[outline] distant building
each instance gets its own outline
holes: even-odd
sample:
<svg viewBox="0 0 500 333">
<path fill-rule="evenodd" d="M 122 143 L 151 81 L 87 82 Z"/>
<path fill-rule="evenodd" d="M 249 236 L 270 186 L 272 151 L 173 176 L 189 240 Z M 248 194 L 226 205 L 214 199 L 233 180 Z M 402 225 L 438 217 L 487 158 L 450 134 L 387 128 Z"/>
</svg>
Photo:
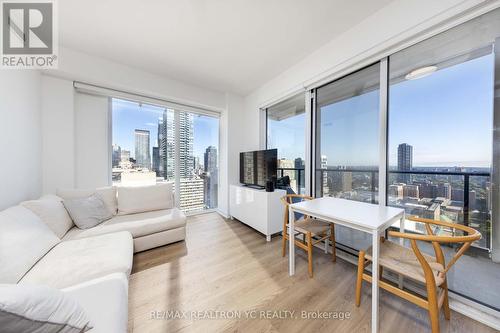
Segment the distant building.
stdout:
<svg viewBox="0 0 500 333">
<path fill-rule="evenodd" d="M 451 200 L 464 203 L 464 190 L 462 189 L 452 189 L 451 194 Z M 469 198 L 469 209 L 474 210 L 476 207 L 476 191 L 474 190 L 470 190 L 468 200 Z"/>
<path fill-rule="evenodd" d="M 121 150 L 121 162 L 130 162 L 130 151 L 126 150 Z"/>
<path fill-rule="evenodd" d="M 119 145 L 113 144 L 112 147 L 112 167 L 118 167 L 120 163 L 121 159 L 121 148 Z"/>
<path fill-rule="evenodd" d="M 158 131 L 157 138 L 158 142 L 160 163 L 158 168 L 160 177 L 163 177 L 168 180 L 173 180 L 175 177 L 175 172 L 174 168 L 175 164 L 175 135 L 174 114 L 173 112 L 165 111 L 162 116 L 158 121 Z"/>
<path fill-rule="evenodd" d="M 328 173 L 327 171 L 323 171 L 322 174 L 322 178 L 321 176 L 322 182 L 321 186 L 322 190 L 322 194 L 324 195 L 329 193 L 328 180 Z M 326 170 L 328 166 L 328 162 L 327 157 L 326 155 L 321 155 L 320 166 L 321 169 L 325 169 Z"/>
<path fill-rule="evenodd" d="M 408 171 L 412 170 L 413 158 L 413 148 L 410 144 L 403 143 L 398 146 L 398 171 Z M 401 183 L 409 184 L 411 179 L 410 174 L 399 174 L 398 178 Z"/>
<path fill-rule="evenodd" d="M 392 199 L 402 199 L 403 197 L 403 184 L 392 184 L 394 185 L 389 185 L 388 192 L 389 197 L 392 197 Z"/>
<path fill-rule="evenodd" d="M 403 188 L 403 195 L 406 199 L 406 197 L 419 198 L 419 187 L 416 185 L 404 185 Z"/>
<path fill-rule="evenodd" d="M 439 220 L 440 218 L 440 203 L 431 203 L 430 205 L 420 204 L 416 204 L 407 202 L 404 205 L 405 212 L 409 215 L 415 215 L 424 218 Z"/>
<path fill-rule="evenodd" d="M 441 183 L 437 185 L 437 197 L 442 197 L 447 199 L 451 199 L 451 185 L 448 183 Z"/>
<path fill-rule="evenodd" d="M 205 197 L 205 204 L 207 208 L 216 208 L 218 204 L 218 176 L 217 153 L 217 149 L 213 146 L 209 146 L 206 150 L 204 154 L 204 168 L 206 176 L 204 193 Z"/>
<path fill-rule="evenodd" d="M 295 159 L 295 169 L 297 169 L 295 172 L 295 177 L 297 180 L 297 189 L 304 188 L 305 188 L 305 161 L 301 158 L 300 157 Z"/>
<path fill-rule="evenodd" d="M 200 178 L 193 178 L 189 179 L 185 178 L 180 178 L 180 194 L 179 198 L 180 202 L 180 207 L 184 212 L 197 211 L 203 210 L 205 208 L 204 199 L 204 179 Z"/>
<path fill-rule="evenodd" d="M 135 129 L 135 158 L 137 167 L 142 168 L 151 169 L 150 143 L 150 131 L 147 130 Z"/>
<path fill-rule="evenodd" d="M 193 113 L 181 112 L 179 114 L 179 173 L 181 178 L 194 178 L 194 166 L 193 162 L 194 158 L 193 148 L 194 138 L 194 124 Z"/>
<path fill-rule="evenodd" d="M 159 147 L 153 147 L 153 156 L 152 167 L 152 171 L 154 171 L 159 178 L 161 176 L 160 171 L 160 152 Z"/>
<path fill-rule="evenodd" d="M 352 191 L 352 172 L 344 171 L 332 171 L 334 172 L 330 172 L 329 179 L 329 187 L 331 191 L 336 193 L 341 192 L 348 192 Z"/>
</svg>

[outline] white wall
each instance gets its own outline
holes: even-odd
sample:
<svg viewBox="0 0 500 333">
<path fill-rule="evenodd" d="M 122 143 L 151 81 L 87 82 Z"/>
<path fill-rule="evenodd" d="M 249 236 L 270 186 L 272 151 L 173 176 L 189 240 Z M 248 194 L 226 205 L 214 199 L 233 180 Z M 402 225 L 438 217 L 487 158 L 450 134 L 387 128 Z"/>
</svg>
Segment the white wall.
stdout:
<svg viewBox="0 0 500 333">
<path fill-rule="evenodd" d="M 128 66 L 120 64 L 118 59 L 114 62 L 106 59 L 89 55 L 63 47 L 59 49 L 59 68 L 56 70 L 49 70 L 47 73 L 74 81 L 81 81 L 87 83 L 101 85 L 110 88 L 119 89 L 134 93 L 171 100 L 177 102 L 183 102 L 197 106 L 216 108 L 222 110 L 225 106 L 225 93 L 212 90 L 174 80 L 147 72 Z M 147 61 L 147 54 L 145 54 L 145 61 Z"/>
<path fill-rule="evenodd" d="M 41 193 L 41 142 L 40 119 L 40 75 L 37 71 L 25 70 L 2 70 L 0 77 L 0 151 L 1 155 L 0 168 L 0 210 L 16 204 L 21 201 L 36 198 Z"/>
<path fill-rule="evenodd" d="M 229 184 L 239 184 L 239 147 L 238 142 L 240 142 L 245 134 L 245 127 L 242 121 L 244 109 L 243 97 L 229 93 L 225 95 L 226 101 L 225 111 L 222 113 L 220 121 L 220 142 L 219 169 L 220 176 L 219 183 L 218 210 L 225 216 L 229 216 Z"/>
<path fill-rule="evenodd" d="M 457 15 L 461 17 L 455 20 L 455 24 L 499 6 L 498 1 L 492 2 L 481 0 L 399 0 L 391 3 L 349 30 L 334 39 L 258 89 L 245 98 L 245 123 L 248 130 L 248 137 L 238 143 L 241 149 L 257 149 L 261 145 L 259 132 L 261 128 L 259 120 L 259 108 L 319 83 L 325 83 L 339 76 L 349 73 L 362 66 L 366 65 L 431 34 L 444 28 L 439 28 L 435 31 L 429 30 L 437 25 L 447 26 L 443 23 Z"/>
</svg>

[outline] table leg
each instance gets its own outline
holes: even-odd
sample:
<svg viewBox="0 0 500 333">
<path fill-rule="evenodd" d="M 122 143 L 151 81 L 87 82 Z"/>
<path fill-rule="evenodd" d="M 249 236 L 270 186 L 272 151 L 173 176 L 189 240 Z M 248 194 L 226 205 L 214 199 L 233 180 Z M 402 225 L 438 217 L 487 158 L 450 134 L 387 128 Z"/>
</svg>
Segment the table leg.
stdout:
<svg viewBox="0 0 500 333">
<path fill-rule="evenodd" d="M 372 314 L 371 321 L 372 333 L 377 333 L 379 328 L 379 312 L 378 314 L 379 306 L 379 287 L 378 289 L 379 281 L 379 242 L 380 240 L 378 231 L 374 231 L 372 235 Z"/>
<path fill-rule="evenodd" d="M 292 276 L 295 274 L 295 238 L 294 229 L 295 215 L 291 208 L 290 210 L 289 208 L 289 232 L 288 230 L 289 238 L 289 275 Z"/>
<path fill-rule="evenodd" d="M 404 213 L 400 220 L 400 232 L 405 232 L 405 216 Z M 403 289 L 404 283 L 404 278 L 400 273 L 398 283 L 398 287 L 401 289 Z M 400 238 L 400 245 L 402 246 L 406 245 L 404 243 L 404 238 Z"/>
</svg>

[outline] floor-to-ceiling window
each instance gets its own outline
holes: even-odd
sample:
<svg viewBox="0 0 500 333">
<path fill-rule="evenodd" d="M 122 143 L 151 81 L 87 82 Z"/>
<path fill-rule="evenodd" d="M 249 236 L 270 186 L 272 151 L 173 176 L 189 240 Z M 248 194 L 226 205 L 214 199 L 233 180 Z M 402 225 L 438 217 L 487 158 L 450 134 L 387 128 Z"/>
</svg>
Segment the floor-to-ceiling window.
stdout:
<svg viewBox="0 0 500 333">
<path fill-rule="evenodd" d="M 495 69 L 499 74 L 500 55 L 500 10 L 495 10 L 400 51 L 383 60 L 384 66 L 377 64 L 365 68 L 313 90 L 315 105 L 312 133 L 316 133 L 312 148 L 314 160 L 309 162 L 314 168 L 313 177 L 315 197 L 328 196 L 374 203 L 380 202 L 405 209 L 407 215 L 414 215 L 468 225 L 480 231 L 483 238 L 474 244 L 448 274 L 449 288 L 454 292 L 495 309 L 500 309 L 500 292 L 484 287 L 495 285 L 500 279 L 498 222 L 500 213 L 499 198 L 500 135 L 495 136 L 495 130 L 500 124 L 498 89 L 495 94 Z M 363 234 L 339 228 L 337 235 L 338 243 L 358 250 L 369 245 Z M 422 226 L 407 221 L 407 232 L 426 232 Z M 379 191 L 378 172 L 386 169 L 384 189 Z M 449 260 L 457 249 L 445 246 L 446 255 Z M 380 78 L 388 79 L 387 86 L 379 87 Z M 422 244 L 423 248 L 433 254 L 433 249 Z M 385 193 L 385 198 L 379 198 L 379 193 Z M 448 229 L 436 232 L 454 232 Z M 387 123 L 382 126 L 386 115 Z"/>
<path fill-rule="evenodd" d="M 179 207 L 186 212 L 194 212 L 217 208 L 218 202 L 219 119 L 216 117 L 159 106 L 113 98 L 112 103 L 112 175 L 113 183 L 119 183 L 125 185 L 146 185 L 166 181 L 173 182 L 178 196 Z"/>
<path fill-rule="evenodd" d="M 316 130 L 315 193 L 317 197 L 330 196 L 372 203 L 378 202 L 378 170 L 379 162 L 378 139 L 379 99 L 379 87 L 380 65 L 377 63 L 317 89 L 316 94 Z"/>
<path fill-rule="evenodd" d="M 380 64 L 376 63 L 324 86 L 316 89 L 315 126 L 315 155 L 314 188 L 316 197 L 328 196 L 371 203 L 378 203 L 378 182 L 379 152 L 378 148 L 379 98 Z M 367 247 L 371 240 L 365 233 L 339 226 L 336 230 L 336 238 L 339 245 L 357 249 Z"/>
<path fill-rule="evenodd" d="M 468 225 L 480 231 L 482 236 L 447 275 L 449 287 L 454 292 L 499 309 L 500 305 L 500 293 L 483 287 L 496 284 L 500 276 L 500 265 L 491 261 L 492 217 L 492 185 L 491 172 L 493 155 L 494 87 L 495 58 L 493 48 L 495 37 L 500 35 L 500 14 L 496 11 L 473 20 L 394 54 L 389 57 L 388 150 L 387 205 L 404 208 L 407 215 L 411 215 Z M 425 232 L 423 225 L 407 223 L 408 232 Z M 450 259 L 456 250 L 452 247 L 443 247 Z"/>
<path fill-rule="evenodd" d="M 267 137 L 267 148 L 270 149 L 278 148 L 278 177 L 288 176 L 290 179 L 290 186 L 296 193 L 305 194 L 305 128 L 306 124 L 305 97 L 303 93 L 276 104 L 266 109 Z"/>
</svg>

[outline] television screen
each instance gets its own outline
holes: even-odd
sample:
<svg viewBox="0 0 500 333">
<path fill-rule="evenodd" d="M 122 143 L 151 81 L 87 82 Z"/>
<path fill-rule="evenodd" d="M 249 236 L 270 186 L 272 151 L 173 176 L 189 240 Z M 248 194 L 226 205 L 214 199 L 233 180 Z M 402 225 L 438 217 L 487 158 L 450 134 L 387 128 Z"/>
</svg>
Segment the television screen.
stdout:
<svg viewBox="0 0 500 333">
<path fill-rule="evenodd" d="M 277 149 L 271 149 L 269 150 L 265 150 L 246 152 L 240 153 L 240 182 L 247 185 L 254 185 L 264 187 L 266 186 L 266 182 L 272 178 L 277 176 Z"/>
</svg>

